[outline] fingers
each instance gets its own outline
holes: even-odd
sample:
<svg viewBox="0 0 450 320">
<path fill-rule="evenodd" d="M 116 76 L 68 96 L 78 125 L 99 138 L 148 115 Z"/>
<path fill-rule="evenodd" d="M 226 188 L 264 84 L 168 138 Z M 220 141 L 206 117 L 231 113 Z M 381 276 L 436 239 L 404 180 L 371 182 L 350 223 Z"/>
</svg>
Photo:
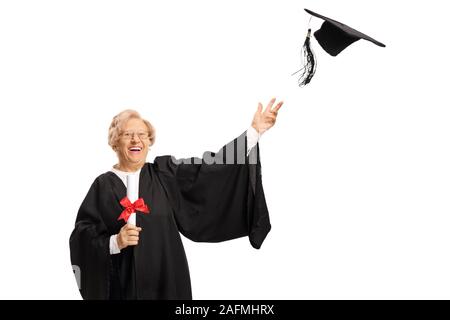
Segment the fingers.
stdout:
<svg viewBox="0 0 450 320">
<path fill-rule="evenodd" d="M 276 114 L 283 104 L 285 102 L 281 101 L 274 107 L 275 108 L 271 111 Z"/>
<path fill-rule="evenodd" d="M 120 238 L 120 243 L 119 247 L 123 247 L 120 249 L 122 249 L 128 246 L 134 246 L 138 244 L 139 240 L 139 234 L 142 230 L 142 228 L 131 224 L 125 224 L 121 229 L 120 234 L 119 232 L 118 238 Z"/>
<path fill-rule="evenodd" d="M 123 248 L 133 245 L 137 245 L 139 241 L 139 236 L 130 235 L 122 235 L 120 243 L 121 243 Z"/>
<path fill-rule="evenodd" d="M 137 245 L 139 243 L 139 239 L 137 238 L 130 238 L 125 242 L 129 245 Z"/>
<path fill-rule="evenodd" d="M 123 235 L 121 238 L 122 242 L 127 244 L 131 241 L 137 241 L 139 240 L 139 236 L 131 235 Z"/>
<path fill-rule="evenodd" d="M 122 229 L 127 230 L 135 230 L 140 232 L 142 229 L 141 227 L 137 227 L 134 225 L 128 223 L 126 224 L 122 227 Z"/>
<path fill-rule="evenodd" d="M 133 246 L 138 245 L 138 240 L 126 240 L 125 242 L 124 240 L 124 245 L 125 243 L 124 248 L 125 248 L 129 246 Z"/>
<path fill-rule="evenodd" d="M 125 233 L 126 231 L 126 235 L 131 236 L 139 236 L 139 232 L 135 230 L 126 230 Z"/>
<path fill-rule="evenodd" d="M 138 240 L 139 238 L 139 233 L 141 229 L 142 228 L 136 227 L 132 228 L 129 228 L 124 231 L 124 235 L 126 239 L 126 240 L 130 241 L 131 240 Z"/>
<path fill-rule="evenodd" d="M 124 227 L 129 230 L 137 230 L 142 228 L 136 226 L 132 224 L 127 223 Z"/>
<path fill-rule="evenodd" d="M 276 100 L 276 98 L 272 98 L 266 108 L 264 112 L 266 113 L 270 112 L 272 107 Z"/>
<path fill-rule="evenodd" d="M 260 113 L 262 112 L 263 106 L 259 101 L 258 106 L 257 112 Z"/>
<path fill-rule="evenodd" d="M 278 102 L 276 106 L 274 108 L 273 106 L 276 100 L 276 98 L 272 98 L 264 111 L 265 114 L 271 113 L 277 115 L 277 114 L 279 110 L 283 104 L 284 102 L 282 101 Z"/>
<path fill-rule="evenodd" d="M 137 237 L 132 237 L 134 236 L 131 237 L 127 237 L 129 238 L 124 241 L 124 243 L 128 246 L 137 245 L 139 241 L 139 238 Z"/>
</svg>

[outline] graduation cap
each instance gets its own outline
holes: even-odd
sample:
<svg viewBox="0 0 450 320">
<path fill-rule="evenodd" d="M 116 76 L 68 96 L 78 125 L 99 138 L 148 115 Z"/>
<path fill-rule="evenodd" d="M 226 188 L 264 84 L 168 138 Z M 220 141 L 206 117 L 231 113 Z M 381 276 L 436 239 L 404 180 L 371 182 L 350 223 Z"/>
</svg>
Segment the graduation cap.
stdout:
<svg viewBox="0 0 450 320">
<path fill-rule="evenodd" d="M 384 44 L 344 24 L 316 13 L 307 9 L 303 9 L 308 13 L 324 21 L 320 28 L 314 32 L 314 36 L 322 48 L 325 51 L 332 56 L 336 56 L 351 44 L 361 39 L 369 41 L 381 47 L 385 47 Z M 300 87 L 307 85 L 311 80 L 314 75 L 317 65 L 315 55 L 311 48 L 311 29 L 309 29 L 302 49 L 303 63 L 303 67 L 292 75 L 300 73 L 298 82 Z"/>
</svg>

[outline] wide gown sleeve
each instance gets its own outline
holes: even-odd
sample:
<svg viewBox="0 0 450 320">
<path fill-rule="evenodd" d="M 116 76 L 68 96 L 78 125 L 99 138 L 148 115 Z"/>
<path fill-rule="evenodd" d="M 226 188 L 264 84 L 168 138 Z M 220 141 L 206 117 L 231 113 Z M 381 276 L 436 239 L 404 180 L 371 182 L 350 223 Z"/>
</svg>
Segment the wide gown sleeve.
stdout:
<svg viewBox="0 0 450 320">
<path fill-rule="evenodd" d="M 258 144 L 247 154 L 247 148 L 246 131 L 238 137 L 221 148 L 217 153 L 205 152 L 202 158 L 196 158 L 176 159 L 170 156 L 155 157 L 154 163 L 173 208 L 175 218 L 179 231 L 190 240 L 201 242 L 218 242 L 248 236 L 251 244 L 254 248 L 259 249 L 271 228 L 270 220 L 263 189 L 261 175 L 261 167 Z"/>
<path fill-rule="evenodd" d="M 76 220 L 75 227 L 70 237 L 70 252 L 72 265 L 77 281 L 81 295 L 85 299 L 108 299 L 109 295 L 109 280 L 111 264 L 109 249 L 109 240 L 110 236 L 105 225 L 102 220 L 99 208 L 101 201 L 99 183 L 97 178 L 94 182 L 80 207 Z"/>
</svg>

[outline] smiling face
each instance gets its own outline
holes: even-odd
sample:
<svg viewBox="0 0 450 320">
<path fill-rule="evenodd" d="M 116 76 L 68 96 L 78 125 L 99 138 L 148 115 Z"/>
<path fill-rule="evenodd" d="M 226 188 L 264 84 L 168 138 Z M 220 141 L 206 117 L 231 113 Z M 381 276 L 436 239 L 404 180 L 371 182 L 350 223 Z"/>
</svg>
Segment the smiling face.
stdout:
<svg viewBox="0 0 450 320">
<path fill-rule="evenodd" d="M 126 171 L 135 171 L 141 168 L 145 163 L 149 148 L 150 141 L 149 136 L 149 130 L 142 119 L 132 118 L 123 125 L 120 131 L 120 136 L 115 149 L 119 159 L 119 170 Z"/>
</svg>

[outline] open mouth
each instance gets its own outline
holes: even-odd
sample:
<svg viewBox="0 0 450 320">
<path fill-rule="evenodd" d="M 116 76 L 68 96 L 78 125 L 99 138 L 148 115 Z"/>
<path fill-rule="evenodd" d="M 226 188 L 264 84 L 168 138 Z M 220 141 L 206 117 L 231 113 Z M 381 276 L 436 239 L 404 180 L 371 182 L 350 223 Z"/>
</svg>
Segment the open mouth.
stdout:
<svg viewBox="0 0 450 320">
<path fill-rule="evenodd" d="M 134 146 L 135 147 L 131 147 L 127 149 L 132 153 L 139 153 L 142 149 L 142 147 L 138 147 Z"/>
</svg>

